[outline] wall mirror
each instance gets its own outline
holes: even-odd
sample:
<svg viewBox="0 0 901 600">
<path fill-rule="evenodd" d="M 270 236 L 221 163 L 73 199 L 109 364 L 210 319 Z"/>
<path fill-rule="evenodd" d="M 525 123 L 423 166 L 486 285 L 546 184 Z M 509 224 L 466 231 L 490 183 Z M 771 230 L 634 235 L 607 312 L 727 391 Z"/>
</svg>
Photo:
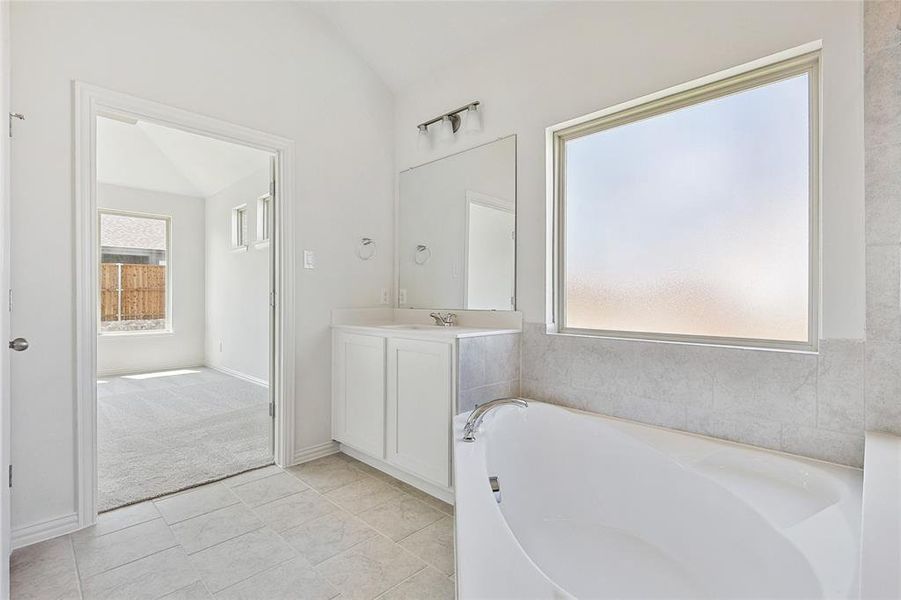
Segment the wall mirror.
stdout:
<svg viewBox="0 0 901 600">
<path fill-rule="evenodd" d="M 516 194 L 516 137 L 509 136 L 484 145 L 400 172 L 399 181 L 398 230 L 398 306 L 405 308 L 515 310 Z"/>
</svg>

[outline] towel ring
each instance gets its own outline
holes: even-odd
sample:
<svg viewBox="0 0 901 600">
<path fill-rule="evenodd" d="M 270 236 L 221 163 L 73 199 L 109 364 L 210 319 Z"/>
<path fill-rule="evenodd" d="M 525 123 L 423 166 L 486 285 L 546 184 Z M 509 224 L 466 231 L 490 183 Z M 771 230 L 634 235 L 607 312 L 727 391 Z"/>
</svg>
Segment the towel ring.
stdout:
<svg viewBox="0 0 901 600">
<path fill-rule="evenodd" d="M 375 241 L 367 237 L 361 239 L 356 251 L 358 258 L 365 261 L 373 258 L 376 254 L 376 245 Z"/>
<path fill-rule="evenodd" d="M 418 265 L 424 265 L 430 260 L 431 256 L 431 251 L 429 247 L 420 243 L 416 248 L 414 256 L 414 262 Z"/>
</svg>

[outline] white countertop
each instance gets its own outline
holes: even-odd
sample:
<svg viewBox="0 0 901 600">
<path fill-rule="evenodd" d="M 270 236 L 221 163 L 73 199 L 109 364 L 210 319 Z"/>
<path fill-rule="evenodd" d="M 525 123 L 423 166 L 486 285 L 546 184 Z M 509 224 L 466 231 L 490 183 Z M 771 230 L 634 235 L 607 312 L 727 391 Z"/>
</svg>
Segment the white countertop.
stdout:
<svg viewBox="0 0 901 600">
<path fill-rule="evenodd" d="M 520 329 L 500 328 L 468 327 L 458 326 L 446 327 L 434 325 L 391 323 L 387 323 L 332 325 L 334 329 L 384 337 L 397 337 L 427 339 L 451 339 L 521 333 Z"/>
</svg>

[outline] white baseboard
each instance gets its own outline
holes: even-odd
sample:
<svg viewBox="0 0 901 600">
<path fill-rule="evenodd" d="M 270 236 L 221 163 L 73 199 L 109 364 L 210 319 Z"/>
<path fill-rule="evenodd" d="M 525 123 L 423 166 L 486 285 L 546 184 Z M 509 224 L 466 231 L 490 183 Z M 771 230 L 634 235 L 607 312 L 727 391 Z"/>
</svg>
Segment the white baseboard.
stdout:
<svg viewBox="0 0 901 600">
<path fill-rule="evenodd" d="M 304 463 L 320 458 L 340 452 L 339 446 L 335 441 L 330 441 L 325 443 L 320 444 L 295 451 L 293 465 Z"/>
<path fill-rule="evenodd" d="M 452 489 L 442 487 L 420 478 L 382 460 L 370 456 L 344 444 L 340 444 L 340 451 L 360 461 L 416 488 L 432 496 L 450 504 L 455 504 L 454 493 Z"/>
<path fill-rule="evenodd" d="M 138 368 L 128 368 L 109 370 L 98 372 L 98 378 L 113 377 L 125 375 L 166 371 L 185 369 L 193 369 L 200 368 L 204 365 L 198 364 L 185 365 L 184 362 L 160 365 L 154 365 L 149 367 L 145 366 Z"/>
<path fill-rule="evenodd" d="M 269 385 L 267 380 L 243 373 L 239 371 L 222 366 L 206 364 L 206 367 L 245 381 L 259 385 L 268 389 Z"/>
<path fill-rule="evenodd" d="M 77 530 L 79 526 L 77 513 L 70 514 L 29 525 L 16 528 L 12 530 L 11 537 L 11 543 L 12 549 L 16 549 L 70 533 Z"/>
</svg>

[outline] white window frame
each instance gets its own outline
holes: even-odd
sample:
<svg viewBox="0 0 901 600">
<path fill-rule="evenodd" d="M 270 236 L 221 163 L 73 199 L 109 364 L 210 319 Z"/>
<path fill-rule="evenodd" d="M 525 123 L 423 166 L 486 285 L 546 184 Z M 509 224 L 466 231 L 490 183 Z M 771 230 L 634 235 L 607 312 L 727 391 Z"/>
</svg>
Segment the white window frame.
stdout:
<svg viewBox="0 0 901 600">
<path fill-rule="evenodd" d="M 820 140 L 820 59 L 819 44 L 815 43 L 622 104 L 550 127 L 547 131 L 548 155 L 549 246 L 548 311 L 549 333 L 584 335 L 611 338 L 816 352 L 817 348 L 819 304 L 820 300 L 819 272 Z M 771 83 L 806 73 L 809 81 L 809 159 L 808 340 L 790 341 L 765 339 L 572 328 L 566 326 L 565 303 L 565 177 L 565 145 L 567 141 L 605 130 Z"/>
<path fill-rule="evenodd" d="M 172 267 L 172 217 L 168 215 L 155 214 L 104 208 L 98 208 L 97 213 L 97 226 L 98 236 L 97 241 L 98 273 L 102 258 L 102 252 L 100 241 L 102 232 L 101 227 L 101 215 L 106 214 L 121 216 L 161 220 L 166 222 L 166 312 L 165 325 L 164 329 L 137 331 L 117 331 L 105 332 L 98 326 L 101 322 L 101 311 L 99 291 L 100 281 L 99 276 L 97 281 L 98 293 L 96 306 L 98 329 L 98 336 L 103 337 L 170 335 L 174 334 L 172 314 L 173 310 Z"/>
<path fill-rule="evenodd" d="M 249 232 L 248 215 L 247 203 L 232 207 L 230 215 L 231 247 L 233 251 L 246 251 L 248 247 L 248 241 L 247 237 Z"/>
<path fill-rule="evenodd" d="M 255 248 L 264 248 L 270 245 L 272 227 L 274 222 L 272 216 L 272 195 L 268 193 L 258 197 L 256 204 L 256 239 Z"/>
</svg>

